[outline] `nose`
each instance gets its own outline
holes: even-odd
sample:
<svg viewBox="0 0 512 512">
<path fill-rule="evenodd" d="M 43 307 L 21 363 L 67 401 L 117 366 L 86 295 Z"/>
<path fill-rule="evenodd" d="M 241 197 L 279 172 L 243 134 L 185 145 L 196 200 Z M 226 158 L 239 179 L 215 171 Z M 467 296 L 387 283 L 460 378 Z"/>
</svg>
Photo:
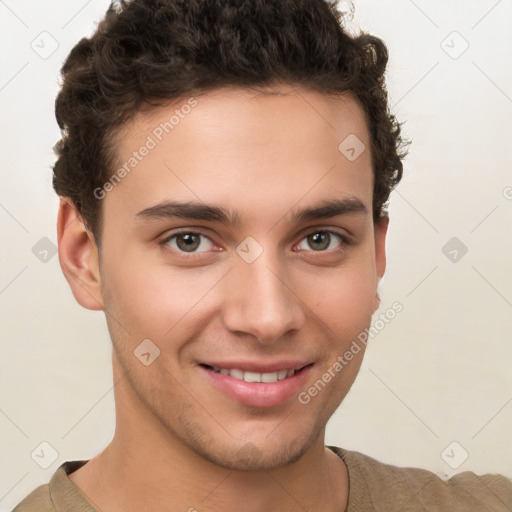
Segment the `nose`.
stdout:
<svg viewBox="0 0 512 512">
<path fill-rule="evenodd" d="M 284 273 L 277 262 L 267 257 L 263 254 L 255 261 L 249 264 L 241 260 L 236 263 L 234 269 L 229 274 L 229 281 L 223 284 L 229 287 L 226 291 L 223 312 L 224 326 L 232 332 L 250 334 L 262 344 L 267 344 L 279 339 L 291 331 L 298 330 L 303 326 L 305 317 L 301 302 L 284 278 Z"/>
</svg>

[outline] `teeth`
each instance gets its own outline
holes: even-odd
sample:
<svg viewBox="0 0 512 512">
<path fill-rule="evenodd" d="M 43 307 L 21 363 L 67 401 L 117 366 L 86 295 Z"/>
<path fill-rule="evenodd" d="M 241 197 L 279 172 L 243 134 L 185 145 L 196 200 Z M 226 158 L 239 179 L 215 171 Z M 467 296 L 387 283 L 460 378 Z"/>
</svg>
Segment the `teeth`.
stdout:
<svg viewBox="0 0 512 512">
<path fill-rule="evenodd" d="M 212 367 L 213 371 L 226 375 L 230 375 L 231 377 L 253 383 L 257 382 L 268 383 L 273 383 L 295 375 L 295 369 L 287 370 L 285 369 L 274 372 L 263 373 L 244 371 L 237 369 L 223 369 L 216 367 Z"/>
<path fill-rule="evenodd" d="M 252 372 L 246 371 L 244 374 L 243 379 L 247 382 L 261 382 L 261 378 L 262 374 L 256 372 Z"/>
<path fill-rule="evenodd" d="M 242 380 L 244 379 L 244 372 L 240 370 L 236 369 L 231 369 L 228 374 L 235 378 Z"/>
<path fill-rule="evenodd" d="M 276 382 L 278 379 L 278 372 L 274 372 L 270 373 L 265 373 L 261 374 L 261 382 L 270 383 Z"/>
</svg>

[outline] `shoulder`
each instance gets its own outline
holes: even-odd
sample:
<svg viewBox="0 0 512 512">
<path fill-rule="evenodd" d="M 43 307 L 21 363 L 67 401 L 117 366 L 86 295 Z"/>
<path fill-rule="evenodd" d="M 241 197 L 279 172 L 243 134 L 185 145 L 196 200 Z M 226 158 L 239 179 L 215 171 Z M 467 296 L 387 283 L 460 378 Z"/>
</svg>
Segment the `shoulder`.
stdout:
<svg viewBox="0 0 512 512">
<path fill-rule="evenodd" d="M 12 512 L 60 512 L 64 511 L 69 512 L 96 512 L 78 488 L 73 484 L 68 475 L 86 463 L 86 460 L 64 462 L 54 473 L 49 483 L 38 487 L 27 496 L 14 508 Z"/>
<path fill-rule="evenodd" d="M 456 504 L 456 511 L 508 511 L 512 510 L 512 481 L 504 476 L 491 474 L 479 475 L 468 471 L 459 473 L 447 480 L 442 479 L 436 474 L 426 470 L 417 468 L 405 468 L 383 463 L 361 453 L 336 447 L 329 447 L 342 458 L 348 468 L 350 489 L 348 512 L 355 510 L 379 510 L 438 511 L 453 510 Z"/>
<path fill-rule="evenodd" d="M 13 512 L 54 512 L 55 510 L 50 496 L 49 483 L 38 487 L 27 496 L 14 508 Z"/>
</svg>

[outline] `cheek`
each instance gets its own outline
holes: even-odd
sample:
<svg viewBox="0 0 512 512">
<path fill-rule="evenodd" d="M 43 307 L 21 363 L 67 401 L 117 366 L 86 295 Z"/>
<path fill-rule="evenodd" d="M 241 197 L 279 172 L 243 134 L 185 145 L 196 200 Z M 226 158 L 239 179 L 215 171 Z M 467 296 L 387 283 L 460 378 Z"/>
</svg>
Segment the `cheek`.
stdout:
<svg viewBox="0 0 512 512">
<path fill-rule="evenodd" d="M 222 274 L 217 271 L 203 272 L 192 269 L 173 269 L 169 266 L 161 263 L 149 264 L 142 256 L 138 262 L 136 258 L 125 257 L 121 265 L 109 264 L 104 265 L 104 276 L 102 284 L 107 301 L 106 306 L 121 324 L 134 340 L 148 338 L 162 341 L 174 331 L 183 330 L 202 310 L 202 305 L 207 299 L 207 292 L 214 287 Z"/>
<path fill-rule="evenodd" d="M 297 273 L 294 277 L 295 289 L 299 290 L 297 294 L 311 312 L 320 319 L 335 333 L 346 339 L 351 336 L 356 336 L 369 325 L 373 313 L 377 282 L 374 263 L 369 250 L 366 255 L 362 252 L 351 258 L 347 263 L 336 268 L 322 270 L 313 274 Z"/>
</svg>

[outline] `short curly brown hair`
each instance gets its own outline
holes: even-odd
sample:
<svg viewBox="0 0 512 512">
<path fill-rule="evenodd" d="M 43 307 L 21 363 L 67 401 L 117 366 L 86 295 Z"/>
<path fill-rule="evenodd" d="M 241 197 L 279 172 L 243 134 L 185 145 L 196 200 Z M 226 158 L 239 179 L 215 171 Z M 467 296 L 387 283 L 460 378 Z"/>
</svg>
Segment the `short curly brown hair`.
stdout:
<svg viewBox="0 0 512 512">
<path fill-rule="evenodd" d="M 55 147 L 57 159 L 53 169 L 53 185 L 58 195 L 70 198 L 98 242 L 101 229 L 101 203 L 93 191 L 104 184 L 114 172 L 115 159 L 114 134 L 139 111 L 191 95 L 195 96 L 227 86 L 248 87 L 266 87 L 286 83 L 329 94 L 349 93 L 359 101 L 365 112 L 370 134 L 374 177 L 373 208 L 374 222 L 384 213 L 390 193 L 402 178 L 406 142 L 402 141 L 400 125 L 389 110 L 384 75 L 388 59 L 387 47 L 379 38 L 363 33 L 352 37 L 343 27 L 344 15 L 333 2 L 318 0 L 123 0 L 113 2 L 91 38 L 82 38 L 70 53 L 62 68 L 62 86 L 56 100 L 55 110 L 62 137 Z"/>
</svg>

